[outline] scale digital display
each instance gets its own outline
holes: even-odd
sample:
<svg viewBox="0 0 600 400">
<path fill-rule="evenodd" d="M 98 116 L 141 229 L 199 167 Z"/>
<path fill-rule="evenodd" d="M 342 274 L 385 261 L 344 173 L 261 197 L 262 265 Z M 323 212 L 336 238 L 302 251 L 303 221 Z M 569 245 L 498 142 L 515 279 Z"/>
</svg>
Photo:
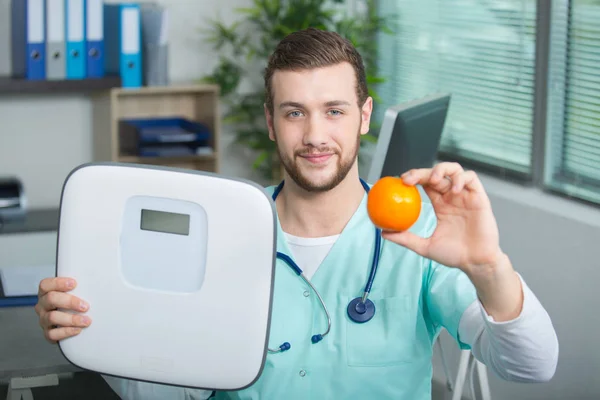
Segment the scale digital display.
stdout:
<svg viewBox="0 0 600 400">
<path fill-rule="evenodd" d="M 190 293 L 198 291 L 203 284 L 206 263 L 208 228 L 206 211 L 201 205 L 192 201 L 170 198 L 140 195 L 128 197 L 122 214 L 123 218 L 119 242 L 122 273 L 128 283 L 139 288 L 180 293 Z"/>
<path fill-rule="evenodd" d="M 186 214 L 168 212 L 145 209 L 141 209 L 141 222 L 140 227 L 142 230 L 182 235 L 189 235 L 190 223 L 190 215 Z"/>
</svg>

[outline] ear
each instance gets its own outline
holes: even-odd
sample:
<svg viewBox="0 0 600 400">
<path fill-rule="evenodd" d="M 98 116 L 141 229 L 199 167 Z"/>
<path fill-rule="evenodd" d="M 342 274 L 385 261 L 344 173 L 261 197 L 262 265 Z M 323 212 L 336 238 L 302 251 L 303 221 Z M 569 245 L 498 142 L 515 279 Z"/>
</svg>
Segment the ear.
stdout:
<svg viewBox="0 0 600 400">
<path fill-rule="evenodd" d="M 372 116 L 373 103 L 373 99 L 369 96 L 364 103 L 361 110 L 361 124 L 360 133 L 363 135 L 369 133 L 371 114 Z"/>
<path fill-rule="evenodd" d="M 270 140 L 274 141 L 275 140 L 274 133 L 273 122 L 273 118 L 267 107 L 266 103 L 265 102 L 264 107 L 265 117 L 266 119 L 269 135 Z"/>
</svg>

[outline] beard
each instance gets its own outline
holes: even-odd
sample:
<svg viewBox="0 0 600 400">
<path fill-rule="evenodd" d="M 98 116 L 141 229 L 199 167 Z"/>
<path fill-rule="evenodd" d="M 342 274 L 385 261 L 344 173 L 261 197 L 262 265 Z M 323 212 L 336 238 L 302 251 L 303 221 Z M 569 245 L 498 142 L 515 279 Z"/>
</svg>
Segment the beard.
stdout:
<svg viewBox="0 0 600 400">
<path fill-rule="evenodd" d="M 356 161 L 360 145 L 360 125 L 357 133 L 355 145 L 347 156 L 343 157 L 340 151 L 326 146 L 317 147 L 311 146 L 294 152 L 293 158 L 290 157 L 281 150 L 277 140 L 277 133 L 274 131 L 275 142 L 280 160 L 287 173 L 290 177 L 299 187 L 308 192 L 319 193 L 328 191 L 336 187 L 339 183 L 343 181 Z M 334 174 L 326 180 L 322 182 L 316 182 L 312 181 L 302 173 L 301 169 L 296 160 L 300 156 L 311 154 L 319 154 L 322 153 L 331 153 L 337 157 L 336 170 Z"/>
</svg>

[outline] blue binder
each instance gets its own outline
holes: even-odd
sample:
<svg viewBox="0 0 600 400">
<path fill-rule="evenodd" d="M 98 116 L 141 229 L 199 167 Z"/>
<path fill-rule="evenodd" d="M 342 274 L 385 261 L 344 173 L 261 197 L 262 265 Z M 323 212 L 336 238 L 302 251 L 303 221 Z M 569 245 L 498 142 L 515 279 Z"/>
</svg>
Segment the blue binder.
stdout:
<svg viewBox="0 0 600 400">
<path fill-rule="evenodd" d="M 199 148 L 206 148 L 210 146 L 211 132 L 208 126 L 202 123 L 179 117 L 169 118 L 133 118 L 121 120 L 120 133 L 122 144 L 126 144 L 126 152 L 131 152 L 140 156 L 157 157 L 194 155 Z"/>
<path fill-rule="evenodd" d="M 105 76 L 104 57 L 104 13 L 103 0 L 86 0 L 85 8 L 86 22 L 86 50 L 87 78 L 99 78 Z"/>
<path fill-rule="evenodd" d="M 141 23 L 140 6 L 135 3 L 124 3 L 122 4 L 104 4 L 104 29 L 105 51 L 105 70 L 107 74 L 111 74 L 120 75 L 123 88 L 138 88 L 142 86 L 142 68 Z"/>
<path fill-rule="evenodd" d="M 46 50 L 45 7 L 45 0 L 17 0 L 12 2 L 12 23 L 11 27 L 12 43 L 12 68 L 14 77 L 21 77 L 30 80 L 45 80 L 46 76 Z"/>
<path fill-rule="evenodd" d="M 86 55 L 85 32 L 85 4 L 84 0 L 66 0 L 66 45 L 67 49 L 66 68 L 66 75 L 67 79 L 83 79 L 86 75 Z"/>
</svg>

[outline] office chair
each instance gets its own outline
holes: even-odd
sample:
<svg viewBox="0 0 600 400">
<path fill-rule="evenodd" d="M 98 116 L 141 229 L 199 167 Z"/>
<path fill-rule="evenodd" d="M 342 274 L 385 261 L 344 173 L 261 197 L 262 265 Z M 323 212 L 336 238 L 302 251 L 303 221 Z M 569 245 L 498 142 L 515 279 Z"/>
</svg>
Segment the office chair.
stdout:
<svg viewBox="0 0 600 400">
<path fill-rule="evenodd" d="M 475 391 L 475 385 L 474 378 L 476 369 L 479 382 L 479 386 L 481 394 L 481 400 L 491 400 L 491 396 L 486 366 L 475 358 L 471 351 L 462 349 L 455 383 L 452 382 L 445 358 L 443 349 L 440 341 L 438 337 L 437 343 L 440 349 L 440 353 L 446 378 L 447 388 L 453 393 L 452 400 L 461 400 L 464 392 L 464 388 L 468 377 L 469 381 L 471 399 L 476 400 Z"/>
</svg>

